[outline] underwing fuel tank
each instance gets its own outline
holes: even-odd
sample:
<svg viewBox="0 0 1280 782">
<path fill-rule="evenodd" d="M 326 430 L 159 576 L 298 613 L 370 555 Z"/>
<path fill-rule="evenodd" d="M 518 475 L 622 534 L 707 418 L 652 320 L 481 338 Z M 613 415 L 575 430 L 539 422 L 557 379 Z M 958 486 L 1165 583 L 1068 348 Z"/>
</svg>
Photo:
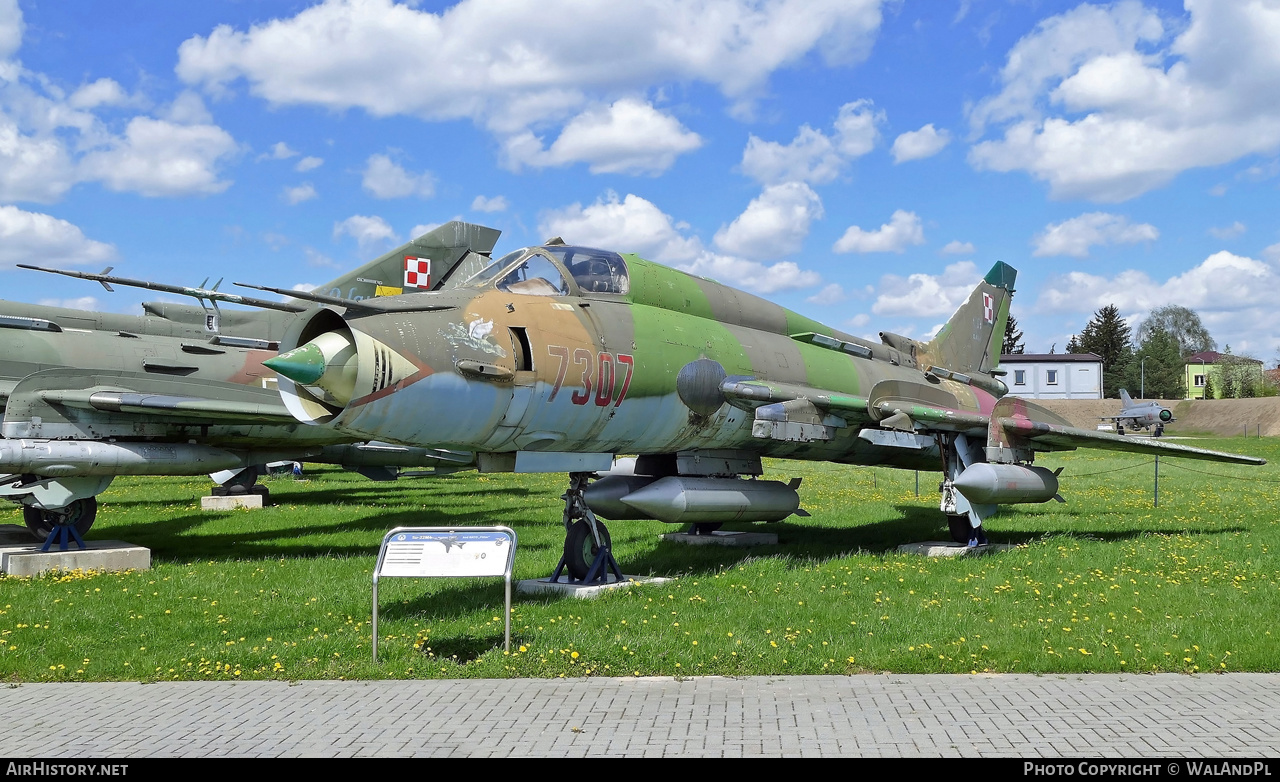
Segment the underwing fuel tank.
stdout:
<svg viewBox="0 0 1280 782">
<path fill-rule="evenodd" d="M 953 483 L 954 488 L 973 504 L 987 504 L 1043 503 L 1055 498 L 1058 493 L 1059 483 L 1056 474 L 1042 467 L 1005 464 L 977 463 L 965 469 Z"/>
<path fill-rule="evenodd" d="M 187 443 L 117 443 L 97 441 L 63 441 L 16 439 L 0 440 L 0 473 L 32 474 L 44 477 L 63 477 L 117 475 L 198 475 L 260 463 L 310 456 L 306 449 L 296 449 L 290 452 L 245 452 Z"/>
<path fill-rule="evenodd" d="M 672 523 L 760 522 L 780 521 L 796 512 L 800 505 L 799 495 L 792 486 L 776 481 L 680 476 L 656 478 L 644 476 L 607 476 L 586 489 L 587 504 L 596 513 L 608 519 L 651 519 Z"/>
</svg>

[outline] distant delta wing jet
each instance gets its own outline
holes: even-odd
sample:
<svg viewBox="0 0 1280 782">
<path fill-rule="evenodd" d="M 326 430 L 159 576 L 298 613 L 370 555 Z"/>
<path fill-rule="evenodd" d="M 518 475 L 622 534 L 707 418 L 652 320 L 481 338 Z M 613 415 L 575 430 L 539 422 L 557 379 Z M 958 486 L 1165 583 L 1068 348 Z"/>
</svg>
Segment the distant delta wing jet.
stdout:
<svg viewBox="0 0 1280 782">
<path fill-rule="evenodd" d="M 194 475 L 217 472 L 225 486 L 253 487 L 261 463 L 291 459 L 335 463 L 375 478 L 391 478 L 393 468 L 430 467 L 441 473 L 471 464 L 472 455 L 372 442 L 335 430 L 298 426 L 274 389 L 275 375 L 262 361 L 276 354 L 278 342 L 293 319 L 317 305 L 251 299 L 211 289 L 171 285 L 102 275 L 25 267 L 102 282 L 196 297 L 202 304 L 146 303 L 141 317 L 0 301 L 0 403 L 4 410 L 0 451 L 0 497 L 23 504 L 26 526 L 41 540 L 58 525 L 70 525 L 82 535 L 94 523 L 98 496 L 117 475 Z M 454 273 L 466 277 L 487 263 L 498 231 L 454 221 L 433 230 L 316 290 L 329 306 L 438 286 Z M 270 311 L 221 309 L 218 302 L 252 305 Z"/>
<path fill-rule="evenodd" d="M 1109 420 L 1115 423 L 1117 434 L 1123 435 L 1125 426 L 1142 431 L 1154 425 L 1154 436 L 1158 437 L 1163 435 L 1165 424 L 1176 420 L 1171 411 L 1154 402 L 1135 403 L 1125 389 L 1120 389 L 1122 408 L 1117 416 L 1103 416 L 1098 420 Z"/>
<path fill-rule="evenodd" d="M 1016 271 L 998 262 L 934 339 L 925 343 L 882 331 L 880 345 L 843 333 L 752 295 L 630 255 L 551 242 L 510 252 L 453 289 L 353 302 L 342 315 L 326 308 L 301 315 L 282 343 L 283 354 L 264 363 L 278 372 L 283 402 L 298 420 L 360 437 L 477 452 L 481 471 L 567 472 L 565 563 L 581 579 L 608 547 L 608 531 L 594 518 L 647 519 L 712 526 L 728 521 L 777 521 L 798 511 L 796 484 L 759 480 L 764 456 L 942 471 L 941 506 L 957 542 L 984 544 L 983 524 L 1002 503 L 1045 502 L 1059 494 L 1056 474 L 1031 464 L 1036 452 L 1092 447 L 1260 465 L 1261 459 L 1083 430 L 1023 399 L 1008 397 L 996 365 Z M 617 454 L 639 454 L 632 474 L 610 474 L 590 484 L 592 472 L 606 471 Z"/>
</svg>

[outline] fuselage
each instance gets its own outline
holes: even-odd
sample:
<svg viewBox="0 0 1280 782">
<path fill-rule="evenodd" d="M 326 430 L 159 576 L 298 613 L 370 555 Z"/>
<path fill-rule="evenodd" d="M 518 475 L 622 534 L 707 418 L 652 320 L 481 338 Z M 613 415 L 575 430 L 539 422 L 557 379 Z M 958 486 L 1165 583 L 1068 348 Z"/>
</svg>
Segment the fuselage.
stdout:
<svg viewBox="0 0 1280 782">
<path fill-rule="evenodd" d="M 357 352 L 351 385 L 317 408 L 327 389 L 292 388 L 314 421 L 362 437 L 483 452 L 548 451 L 657 454 L 697 450 L 744 450 L 768 456 L 940 469 L 938 452 L 879 447 L 856 437 L 866 419 L 838 421 L 831 440 L 799 442 L 752 437 L 753 409 L 728 403 L 720 389 L 726 378 L 785 384 L 864 398 L 879 381 L 927 382 L 915 355 L 842 333 L 750 294 L 640 259 L 581 248 L 547 247 L 519 251 L 501 260 L 486 280 L 426 296 L 439 310 L 354 314 L 303 330 L 284 341 L 299 344 L 325 330 L 347 330 Z M 972 386 L 933 377 L 932 385 L 956 397 L 959 410 L 988 414 L 997 398 Z M 868 358 L 803 340 L 816 333 L 857 347 Z"/>
</svg>

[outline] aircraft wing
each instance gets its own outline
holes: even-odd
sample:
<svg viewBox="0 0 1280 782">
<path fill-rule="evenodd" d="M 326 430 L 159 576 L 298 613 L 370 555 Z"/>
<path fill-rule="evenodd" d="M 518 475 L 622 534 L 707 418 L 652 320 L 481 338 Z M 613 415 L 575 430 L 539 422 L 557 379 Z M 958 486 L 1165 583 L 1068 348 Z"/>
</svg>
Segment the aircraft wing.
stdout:
<svg viewBox="0 0 1280 782">
<path fill-rule="evenodd" d="M 273 390 L 243 384 L 121 371 L 87 371 L 64 367 L 36 372 L 18 382 L 7 399 L 5 415 L 5 435 L 12 437 L 65 437 L 88 426 L 101 436 L 165 436 L 173 426 L 290 424 L 296 422 Z"/>
<path fill-rule="evenodd" d="M 1038 451 L 1073 450 L 1079 448 L 1090 448 L 1252 465 L 1266 465 L 1266 459 L 1215 451 L 1159 440 L 1129 437 L 1117 434 L 1077 428 L 1065 419 L 1040 406 L 1017 397 L 1006 397 L 998 401 L 989 415 L 956 409 L 954 405 L 931 404 L 945 401 L 940 389 L 909 385 L 882 389 L 880 383 L 871 392 L 870 409 L 884 428 L 902 428 L 903 423 L 916 432 L 945 431 L 985 437 L 988 447 L 1025 448 Z M 927 399 L 922 390 L 933 394 Z"/>
</svg>

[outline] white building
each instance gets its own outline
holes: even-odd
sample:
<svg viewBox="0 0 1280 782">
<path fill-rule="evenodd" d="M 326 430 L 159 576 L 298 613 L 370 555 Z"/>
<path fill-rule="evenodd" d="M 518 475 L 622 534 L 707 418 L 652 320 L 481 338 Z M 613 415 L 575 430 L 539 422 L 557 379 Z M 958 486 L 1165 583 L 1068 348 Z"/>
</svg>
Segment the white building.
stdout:
<svg viewBox="0 0 1280 782">
<path fill-rule="evenodd" d="M 1102 374 L 1102 357 L 1092 353 L 1080 354 L 1007 354 L 1000 357 L 1000 368 L 1008 372 L 1003 378 L 1009 389 L 1009 395 L 1035 399 L 1103 399 Z"/>
</svg>

